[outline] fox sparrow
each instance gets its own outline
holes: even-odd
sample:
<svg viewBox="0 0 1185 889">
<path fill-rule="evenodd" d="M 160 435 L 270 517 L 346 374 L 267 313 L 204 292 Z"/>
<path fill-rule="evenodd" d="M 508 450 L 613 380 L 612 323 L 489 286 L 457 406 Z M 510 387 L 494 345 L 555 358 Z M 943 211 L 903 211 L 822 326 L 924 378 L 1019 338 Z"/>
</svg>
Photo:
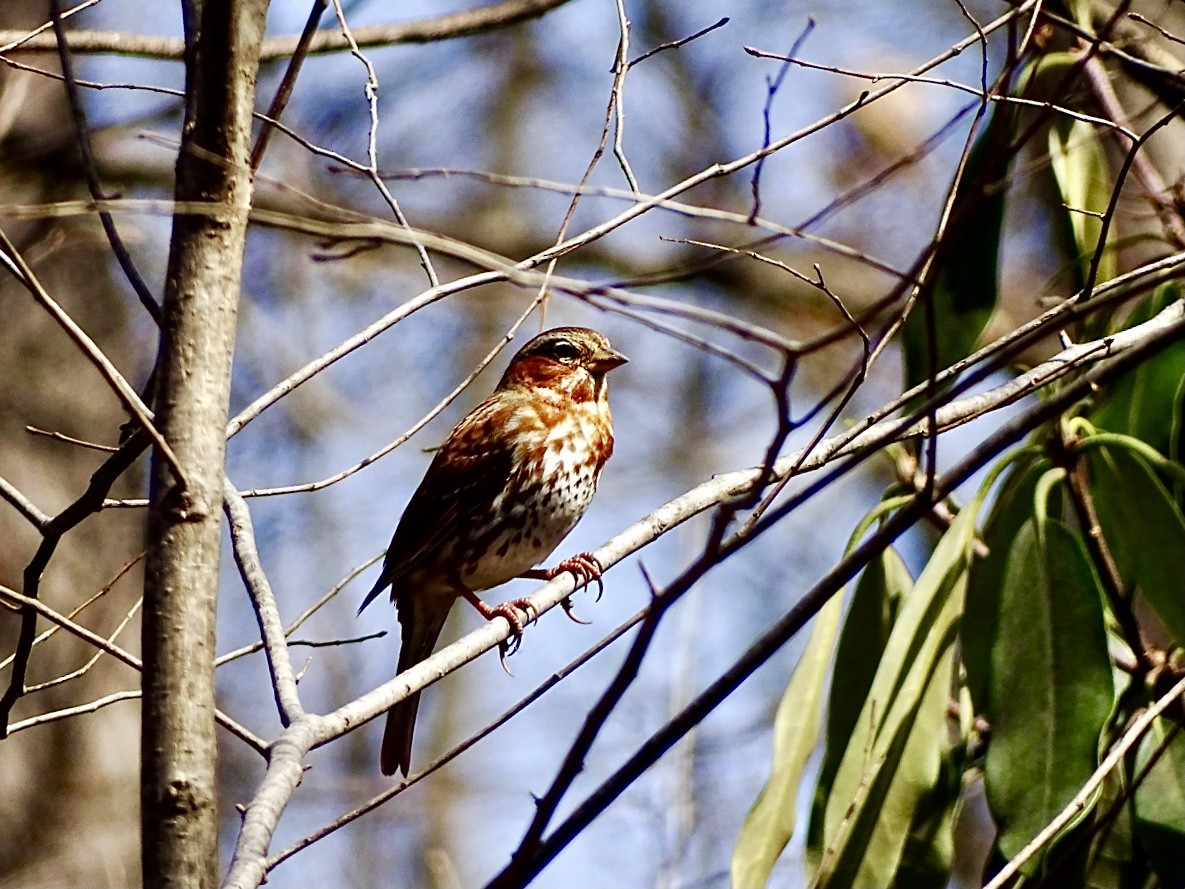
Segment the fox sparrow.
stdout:
<svg viewBox="0 0 1185 889">
<path fill-rule="evenodd" d="M 587 553 L 576 556 L 549 570 L 533 567 L 553 552 L 582 516 L 594 494 L 599 475 L 613 448 L 612 422 L 607 398 L 606 373 L 627 361 L 601 334 L 586 328 L 568 327 L 549 330 L 532 339 L 515 355 L 493 394 L 478 405 L 455 427 L 436 454 L 396 527 L 379 579 L 362 602 L 362 609 L 390 585 L 402 631 L 398 673 L 429 657 L 457 596 L 467 599 L 487 620 L 505 616 L 516 638 L 532 615 L 524 599 L 490 607 L 475 594 L 521 576 L 548 579 L 568 570 L 582 583 L 599 578 L 600 567 Z M 388 713 L 381 754 L 382 773 L 408 772 L 419 692 L 396 704 Z"/>
</svg>

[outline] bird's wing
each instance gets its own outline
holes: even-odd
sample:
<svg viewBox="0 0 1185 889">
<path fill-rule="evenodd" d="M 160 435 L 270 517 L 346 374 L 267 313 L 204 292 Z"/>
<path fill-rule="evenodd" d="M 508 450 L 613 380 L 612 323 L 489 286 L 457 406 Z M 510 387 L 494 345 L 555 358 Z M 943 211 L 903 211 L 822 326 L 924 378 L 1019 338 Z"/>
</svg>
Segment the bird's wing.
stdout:
<svg viewBox="0 0 1185 889">
<path fill-rule="evenodd" d="M 360 611 L 386 587 L 433 556 L 445 542 L 462 533 L 466 524 L 480 519 L 507 483 L 514 463 L 519 430 L 507 431 L 508 412 L 518 408 L 504 397 L 492 397 L 481 403 L 455 428 L 436 455 L 398 523 L 386 556 L 379 580 L 363 601 Z"/>
</svg>

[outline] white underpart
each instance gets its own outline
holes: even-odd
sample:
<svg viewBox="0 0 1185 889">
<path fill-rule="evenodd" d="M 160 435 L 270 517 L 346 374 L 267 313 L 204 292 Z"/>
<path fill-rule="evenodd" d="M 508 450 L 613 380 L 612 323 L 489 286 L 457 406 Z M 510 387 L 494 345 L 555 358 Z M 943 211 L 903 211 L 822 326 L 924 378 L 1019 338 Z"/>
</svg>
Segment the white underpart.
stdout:
<svg viewBox="0 0 1185 889">
<path fill-rule="evenodd" d="M 592 439 L 599 436 L 594 423 L 581 416 L 567 416 L 548 432 L 544 454 L 543 486 L 540 496 L 545 502 L 513 507 L 507 530 L 488 548 L 472 570 L 464 572 L 462 579 L 470 589 L 481 590 L 496 586 L 533 568 L 550 555 L 579 521 L 595 493 L 598 471 L 583 448 L 579 453 L 573 441 L 573 423 L 583 427 L 576 438 Z M 538 524 L 531 524 L 526 517 L 528 512 L 538 516 Z M 551 446 L 556 440 L 564 443 L 559 449 Z M 507 552 L 500 554 L 500 549 L 508 541 Z"/>
</svg>

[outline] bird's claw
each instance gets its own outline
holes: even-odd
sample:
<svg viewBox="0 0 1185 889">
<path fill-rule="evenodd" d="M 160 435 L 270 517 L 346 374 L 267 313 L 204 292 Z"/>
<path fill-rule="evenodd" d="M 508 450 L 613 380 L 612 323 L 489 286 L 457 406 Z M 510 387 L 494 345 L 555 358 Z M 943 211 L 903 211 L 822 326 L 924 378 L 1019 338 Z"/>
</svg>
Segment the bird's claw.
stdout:
<svg viewBox="0 0 1185 889">
<path fill-rule="evenodd" d="M 535 619 L 537 615 L 534 605 L 528 599 L 518 599 L 504 602 L 490 609 L 489 619 L 500 616 L 506 619 L 510 628 L 510 636 L 499 643 L 499 653 L 503 668 L 510 675 L 505 659 L 517 652 L 520 646 L 525 625 Z"/>
<path fill-rule="evenodd" d="M 510 669 L 507 662 L 507 658 L 512 652 L 511 648 L 507 640 L 503 640 L 499 642 L 498 649 L 499 657 L 501 666 L 505 673 L 512 678 L 514 675 Z"/>
<path fill-rule="evenodd" d="M 598 587 L 596 601 L 600 600 L 604 590 L 603 579 L 603 567 L 597 559 L 590 553 L 585 552 L 577 554 L 564 560 L 552 570 L 553 576 L 567 571 L 574 576 L 576 590 L 584 588 L 595 581 Z"/>
<path fill-rule="evenodd" d="M 586 621 L 575 615 L 573 603 L 570 596 L 564 598 L 560 603 L 567 617 L 574 622 L 583 625 L 591 625 L 592 621 Z"/>
<path fill-rule="evenodd" d="M 574 591 L 587 587 L 589 583 L 596 581 L 598 588 L 596 601 L 599 601 L 603 592 L 603 582 L 602 578 L 603 568 L 597 559 L 589 553 L 580 553 L 560 562 L 554 569 L 550 569 L 546 572 L 551 578 L 566 572 L 573 574 L 575 585 Z M 560 601 L 564 611 L 568 618 L 579 624 L 588 625 L 592 622 L 579 618 L 574 613 L 571 595 Z"/>
</svg>

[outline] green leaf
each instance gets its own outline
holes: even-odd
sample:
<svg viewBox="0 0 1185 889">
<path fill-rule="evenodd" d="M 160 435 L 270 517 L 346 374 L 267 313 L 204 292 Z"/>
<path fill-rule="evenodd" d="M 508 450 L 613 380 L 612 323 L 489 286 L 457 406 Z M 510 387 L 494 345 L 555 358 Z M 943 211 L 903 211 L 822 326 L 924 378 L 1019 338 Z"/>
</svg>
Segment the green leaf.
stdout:
<svg viewBox="0 0 1185 889">
<path fill-rule="evenodd" d="M 939 774 L 928 793 L 919 799 L 906 843 L 901 855 L 899 866 L 890 885 L 891 889 L 944 889 L 950 882 L 954 850 L 954 826 L 961 803 L 962 769 L 956 760 L 961 759 L 961 750 L 947 749 L 942 754 Z M 932 731 L 937 726 L 938 718 L 920 720 L 915 733 L 930 731 L 930 742 L 935 743 L 941 738 L 942 730 Z M 948 688 L 935 680 L 933 690 L 941 695 L 943 709 L 949 707 Z M 920 753 L 912 743 L 905 753 L 906 760 Z M 942 678 L 939 672 L 934 679 Z"/>
<path fill-rule="evenodd" d="M 1140 592 L 1156 612 L 1174 640 L 1185 644 L 1185 584 L 1182 567 L 1185 550 L 1185 518 L 1168 491 L 1142 458 L 1127 448 L 1108 447 L 1089 450 L 1087 458 L 1091 473 L 1091 490 L 1103 536 L 1111 551 L 1125 588 Z"/>
<path fill-rule="evenodd" d="M 1167 456 L 1178 463 L 1185 463 L 1185 375 L 1183 375 L 1174 398 L 1171 415 L 1172 419 L 1171 424 L 1170 444 Z M 1179 502 L 1185 507 L 1185 500 L 1179 496 Z"/>
<path fill-rule="evenodd" d="M 804 769 L 818 741 L 823 693 L 831 661 L 842 605 L 842 597 L 834 596 L 819 610 L 807 645 L 791 677 L 775 717 L 773 758 L 770 776 L 743 824 L 731 861 L 731 884 L 738 889 L 752 889 L 765 886 L 772 868 L 794 831 L 798 791 Z"/>
<path fill-rule="evenodd" d="M 1122 375 L 1104 389 L 1097 406 L 1088 416 L 1096 427 L 1141 439 L 1167 457 L 1176 457 L 1174 445 L 1179 436 L 1182 407 L 1182 388 L 1185 384 L 1185 346 L 1164 350 L 1141 364 L 1132 372 Z M 1178 283 L 1173 282 L 1160 286 L 1147 300 L 1142 300 L 1124 323 L 1130 327 L 1148 320 L 1182 297 L 1183 289 Z"/>
<path fill-rule="evenodd" d="M 847 743 L 823 812 L 823 851 L 814 882 L 819 887 L 886 886 L 891 883 L 915 823 L 915 815 L 940 779 L 940 767 L 948 751 L 946 711 L 952 688 L 953 651 L 955 632 L 964 596 L 977 508 L 970 506 L 964 509 L 937 545 L 926 568 L 904 600 L 865 700 Z"/>
<path fill-rule="evenodd" d="M 1134 774 L 1138 776 L 1153 758 L 1159 755 L 1143 780 L 1135 790 L 1134 803 L 1136 834 L 1162 886 L 1185 886 L 1185 732 L 1164 718 L 1156 718 L 1140 745 L 1136 757 Z"/>
<path fill-rule="evenodd" d="M 988 550 L 987 558 L 975 560 L 971 567 L 965 608 L 960 631 L 967 687 L 977 712 L 985 713 L 991 710 L 989 701 L 991 649 L 998 633 L 1004 576 L 1008 563 L 1009 552 L 1020 529 L 1034 514 L 1034 495 L 1038 479 L 1049 467 L 1049 462 L 1026 459 L 1007 471 L 1000 483 L 997 496 L 980 537 Z"/>
<path fill-rule="evenodd" d="M 999 250 L 1008 179 L 1013 153 L 1008 148 L 1015 124 L 1015 113 L 1010 106 L 997 105 L 974 143 L 954 195 L 951 218 L 952 225 L 933 262 L 934 285 L 928 303 L 915 306 L 902 331 L 907 389 L 927 380 L 931 372 L 929 326 L 933 326 L 935 351 L 933 367 L 939 371 L 967 356 L 973 350 L 997 302 Z"/>
<path fill-rule="evenodd" d="M 1096 768 L 1100 733 L 1110 711 L 1114 694 L 1100 591 L 1083 544 L 1066 525 L 1049 517 L 1040 526 L 1035 519 L 1025 524 L 1012 546 L 1005 575 L 1000 629 L 992 649 L 989 717 L 992 733 L 985 760 L 985 786 L 989 806 L 999 828 L 997 842 L 1002 854 L 1012 859 L 1069 801 Z M 1027 874 L 1035 873 L 1040 859 L 1033 859 L 1021 869 Z"/>
<path fill-rule="evenodd" d="M 1075 239 L 1084 283 L 1102 232 L 1102 215 L 1108 208 L 1112 186 L 1105 150 L 1094 125 L 1065 115 L 1056 115 L 1050 128 L 1048 140 L 1052 169 Z M 1103 282 L 1115 277 L 1116 263 L 1114 250 L 1105 248 L 1099 264 L 1097 282 Z"/>
<path fill-rule="evenodd" d="M 869 564 L 856 583 L 837 649 L 828 706 L 825 755 L 817 781 L 808 836 L 808 864 L 813 872 L 822 853 L 824 813 L 829 792 L 855 727 L 891 631 L 902 597 L 913 587 L 913 579 L 898 553 L 890 546 Z"/>
</svg>

